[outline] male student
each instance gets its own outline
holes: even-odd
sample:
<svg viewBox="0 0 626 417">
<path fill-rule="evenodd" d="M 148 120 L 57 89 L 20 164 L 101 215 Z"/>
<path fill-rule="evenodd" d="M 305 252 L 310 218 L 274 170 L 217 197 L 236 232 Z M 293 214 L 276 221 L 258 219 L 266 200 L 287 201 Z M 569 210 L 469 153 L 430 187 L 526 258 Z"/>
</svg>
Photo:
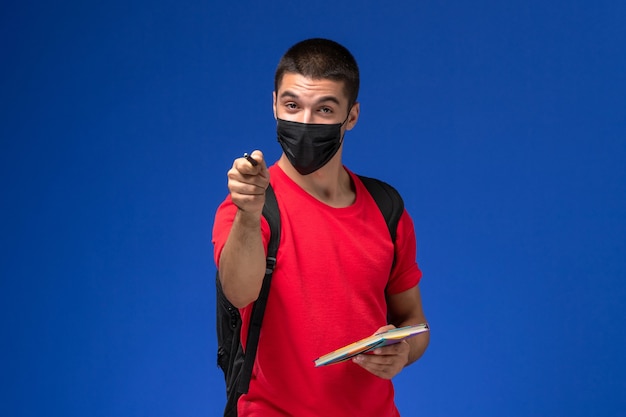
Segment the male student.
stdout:
<svg viewBox="0 0 626 417">
<path fill-rule="evenodd" d="M 323 39 L 307 39 L 292 46 L 281 59 L 276 70 L 273 109 L 277 124 L 277 137 L 283 151 L 279 160 L 269 168 L 260 149 L 251 153 L 252 160 L 237 157 L 228 173 L 228 196 L 218 209 L 213 230 L 214 254 L 224 294 L 242 313 L 244 346 L 251 306 L 258 296 L 266 268 L 265 255 L 270 232 L 262 213 L 266 188 L 271 184 L 277 196 L 281 221 L 280 244 L 249 391 L 238 402 L 238 416 L 378 416 L 398 416 L 391 379 L 423 354 L 429 342 L 429 333 L 423 333 L 397 344 L 384 347 L 342 363 L 320 367 L 313 366 L 315 359 L 337 348 L 382 330 L 425 322 L 418 284 L 422 275 L 416 263 L 416 240 L 412 221 L 406 210 L 401 216 L 394 245 L 379 208 L 358 177 L 341 163 L 344 137 L 358 122 L 360 106 L 358 101 L 359 73 L 356 61 L 348 50 L 334 41 Z"/>
</svg>

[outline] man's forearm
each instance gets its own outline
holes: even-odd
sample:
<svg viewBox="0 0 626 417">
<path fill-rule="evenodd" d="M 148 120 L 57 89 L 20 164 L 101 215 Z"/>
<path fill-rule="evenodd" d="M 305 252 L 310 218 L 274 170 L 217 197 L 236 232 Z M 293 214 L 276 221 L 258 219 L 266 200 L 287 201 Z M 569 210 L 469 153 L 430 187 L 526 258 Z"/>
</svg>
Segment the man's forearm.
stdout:
<svg viewBox="0 0 626 417">
<path fill-rule="evenodd" d="M 416 361 L 423 355 L 427 348 L 429 343 L 430 337 L 430 332 L 425 332 L 416 335 L 408 339 L 407 340 L 409 344 L 410 348 L 409 356 L 407 366 Z"/>
<path fill-rule="evenodd" d="M 231 303 L 240 309 L 257 299 L 265 273 L 265 252 L 261 232 L 261 220 L 259 215 L 251 214 L 238 210 L 235 217 L 230 233 L 220 256 L 219 265 L 220 279 L 224 293 Z"/>
</svg>

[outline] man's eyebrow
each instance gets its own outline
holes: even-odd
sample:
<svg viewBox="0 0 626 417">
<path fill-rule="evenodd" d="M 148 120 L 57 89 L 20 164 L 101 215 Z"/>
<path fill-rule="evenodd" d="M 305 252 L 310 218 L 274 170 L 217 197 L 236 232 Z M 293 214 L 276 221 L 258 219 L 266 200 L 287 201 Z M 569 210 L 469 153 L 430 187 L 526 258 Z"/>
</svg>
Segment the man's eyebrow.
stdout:
<svg viewBox="0 0 626 417">
<path fill-rule="evenodd" d="M 318 104 L 321 103 L 330 101 L 338 105 L 340 105 L 341 104 L 338 99 L 337 97 L 330 95 L 329 96 L 325 96 L 320 98 L 317 102 Z"/>
<path fill-rule="evenodd" d="M 298 97 L 296 94 L 288 90 L 285 90 L 287 91 L 283 91 L 280 95 L 280 98 L 292 98 L 297 99 Z"/>
<path fill-rule="evenodd" d="M 318 104 L 326 102 L 332 102 L 336 104 L 337 105 L 341 105 L 340 101 L 339 100 L 336 96 L 332 95 L 327 95 L 329 96 L 324 96 L 319 98 L 316 102 Z M 279 98 L 282 99 L 287 98 L 294 99 L 298 100 L 299 96 L 293 92 L 288 90 L 286 90 L 281 93 Z"/>
</svg>

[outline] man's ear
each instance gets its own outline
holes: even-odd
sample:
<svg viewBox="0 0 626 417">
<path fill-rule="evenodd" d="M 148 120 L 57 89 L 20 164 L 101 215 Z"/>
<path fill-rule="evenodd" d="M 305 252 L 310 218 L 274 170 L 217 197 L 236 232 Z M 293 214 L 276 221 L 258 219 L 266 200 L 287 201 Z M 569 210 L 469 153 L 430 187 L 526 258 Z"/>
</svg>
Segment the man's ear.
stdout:
<svg viewBox="0 0 626 417">
<path fill-rule="evenodd" d="M 277 119 L 276 107 L 277 103 L 276 102 L 276 91 L 273 91 L 272 95 L 273 97 L 273 105 L 272 103 L 274 118 Z"/>
<path fill-rule="evenodd" d="M 355 102 L 353 106 L 351 108 L 348 116 L 348 120 L 346 124 L 346 130 L 351 130 L 356 124 L 358 120 L 360 112 L 360 104 L 359 102 Z"/>
</svg>

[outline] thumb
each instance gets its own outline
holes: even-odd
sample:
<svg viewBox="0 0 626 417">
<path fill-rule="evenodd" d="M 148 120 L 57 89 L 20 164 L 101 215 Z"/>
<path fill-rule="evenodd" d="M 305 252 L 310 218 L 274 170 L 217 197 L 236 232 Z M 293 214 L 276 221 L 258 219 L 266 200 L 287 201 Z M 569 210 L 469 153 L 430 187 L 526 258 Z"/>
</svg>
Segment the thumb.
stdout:
<svg viewBox="0 0 626 417">
<path fill-rule="evenodd" d="M 383 326 L 378 329 L 374 334 L 379 334 L 389 330 L 395 329 L 397 327 L 392 324 L 388 324 L 388 325 Z"/>
</svg>

